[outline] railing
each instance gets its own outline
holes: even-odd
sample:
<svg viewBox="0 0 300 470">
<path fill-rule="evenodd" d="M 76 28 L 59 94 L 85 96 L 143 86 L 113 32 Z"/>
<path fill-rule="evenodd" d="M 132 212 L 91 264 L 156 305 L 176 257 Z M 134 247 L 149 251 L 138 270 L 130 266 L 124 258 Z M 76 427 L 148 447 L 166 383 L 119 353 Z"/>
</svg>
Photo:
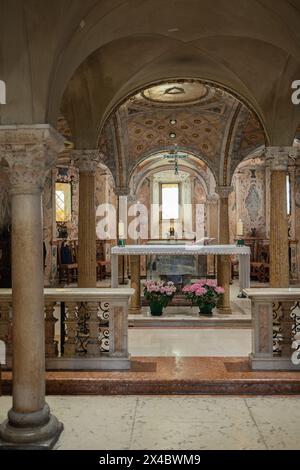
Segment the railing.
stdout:
<svg viewBox="0 0 300 470">
<path fill-rule="evenodd" d="M 91 289 L 71 288 L 44 289 L 45 309 L 45 343 L 46 365 L 47 370 L 66 369 L 72 370 L 81 369 L 130 369 L 130 358 L 128 352 L 128 305 L 130 296 L 134 293 L 134 289 L 128 288 L 110 288 L 106 289 L 98 288 Z M 12 303 L 12 291 L 8 289 L 0 289 L 0 340 L 4 341 L 6 348 L 5 368 L 11 368 L 12 359 L 12 324 L 13 320 Z"/>
<path fill-rule="evenodd" d="M 245 289 L 244 291 L 251 300 L 252 320 L 252 351 L 250 358 L 252 369 L 257 370 L 300 370 L 300 289 L 296 288 L 287 289 L 281 288 L 276 289 L 268 288 L 260 288 L 256 289 Z"/>
</svg>

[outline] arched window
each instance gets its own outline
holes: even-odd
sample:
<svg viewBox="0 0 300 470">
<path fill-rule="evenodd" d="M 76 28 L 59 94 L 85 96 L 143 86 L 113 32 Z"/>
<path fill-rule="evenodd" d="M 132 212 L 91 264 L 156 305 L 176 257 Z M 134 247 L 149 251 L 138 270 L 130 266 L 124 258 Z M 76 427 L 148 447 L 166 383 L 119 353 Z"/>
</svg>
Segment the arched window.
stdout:
<svg viewBox="0 0 300 470">
<path fill-rule="evenodd" d="M 2 80 L 0 80 L 0 104 L 6 104 L 6 85 L 4 81 Z"/>
</svg>

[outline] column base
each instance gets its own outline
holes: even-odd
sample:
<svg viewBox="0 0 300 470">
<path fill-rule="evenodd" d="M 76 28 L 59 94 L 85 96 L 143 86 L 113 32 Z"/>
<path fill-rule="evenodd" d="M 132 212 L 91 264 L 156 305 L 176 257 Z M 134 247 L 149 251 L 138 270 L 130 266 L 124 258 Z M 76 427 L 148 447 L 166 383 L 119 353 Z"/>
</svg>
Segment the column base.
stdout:
<svg viewBox="0 0 300 470">
<path fill-rule="evenodd" d="M 217 310 L 219 314 L 224 314 L 228 315 L 232 314 L 232 311 L 230 307 L 224 307 L 221 306 L 217 307 Z"/>
<path fill-rule="evenodd" d="M 9 411 L 8 418 L 0 427 L 0 450 L 10 450 L 14 449 L 19 450 L 51 450 L 58 440 L 63 429 L 63 424 L 59 422 L 55 416 L 51 414 L 48 405 L 45 405 L 44 409 L 31 413 L 17 413 L 12 410 Z"/>
<path fill-rule="evenodd" d="M 135 314 L 133 315 L 141 314 L 141 307 L 133 307 L 131 308 L 130 306 L 129 310 L 129 314 Z"/>
</svg>

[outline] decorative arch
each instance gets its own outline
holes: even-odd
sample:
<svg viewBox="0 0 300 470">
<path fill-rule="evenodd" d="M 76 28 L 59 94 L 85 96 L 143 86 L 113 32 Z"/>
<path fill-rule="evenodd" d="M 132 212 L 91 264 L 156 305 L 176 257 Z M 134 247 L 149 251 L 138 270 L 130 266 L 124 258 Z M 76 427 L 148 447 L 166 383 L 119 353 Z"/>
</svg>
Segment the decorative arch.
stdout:
<svg viewBox="0 0 300 470">
<path fill-rule="evenodd" d="M 198 167 L 197 163 L 199 164 L 204 163 L 212 174 L 216 183 L 217 179 L 214 169 L 211 166 L 210 162 L 208 162 L 206 158 L 201 156 L 196 153 L 194 149 L 190 149 L 189 147 L 180 147 L 180 152 L 189 154 L 188 155 L 193 158 L 194 165 L 189 166 L 187 162 L 183 160 L 179 165 L 194 171 L 197 175 L 205 181 L 202 170 Z M 141 164 L 147 162 L 149 158 L 161 155 L 173 149 L 169 147 L 163 147 L 159 149 L 153 149 L 153 151 L 143 154 L 135 163 L 130 172 L 128 176 L 128 186 L 133 178 L 132 177 L 138 168 Z M 205 185 L 207 189 L 208 183 L 206 180 Z M 163 166 L 165 165 L 162 160 Z M 161 168 L 161 164 L 159 167 Z"/>
<path fill-rule="evenodd" d="M 187 143 L 178 143 L 178 150 L 195 156 L 205 162 L 210 169 L 216 182 L 220 185 L 229 185 L 235 168 L 243 158 L 258 147 L 267 143 L 268 139 L 263 122 L 255 111 L 248 103 L 240 101 L 237 96 L 229 92 L 227 88 L 213 86 L 211 82 L 195 79 L 174 79 L 171 81 L 167 80 L 152 82 L 150 88 L 163 86 L 169 83 L 199 83 L 212 92 L 212 99 L 199 106 L 199 113 L 204 125 L 207 119 L 215 119 L 223 128 L 214 128 L 214 121 L 207 120 L 207 125 L 216 136 L 213 140 L 213 152 L 201 151 L 199 139 L 194 142 L 191 138 L 186 139 Z M 147 117 L 156 119 L 155 113 L 159 112 L 160 116 L 168 113 L 172 114 L 172 107 L 162 107 L 161 111 L 148 103 L 143 108 L 143 104 L 136 104 L 136 100 L 148 90 L 150 86 L 145 86 L 132 95 L 127 95 L 112 112 L 102 128 L 102 134 L 98 136 L 98 145 L 102 151 L 101 147 L 103 138 L 103 132 L 113 134 L 113 143 L 108 151 L 103 150 L 106 163 L 116 175 L 117 185 L 124 187 L 127 186 L 135 167 L 152 155 L 172 150 L 172 144 L 168 143 L 161 144 L 154 139 L 147 142 L 146 138 L 142 139 L 143 144 L 138 151 L 132 148 L 134 132 L 131 125 L 136 125 L 136 121 L 140 121 L 146 133 L 146 128 L 142 122 Z M 184 113 L 191 116 L 195 110 L 197 103 L 181 107 Z M 215 108 L 224 106 L 226 110 L 214 115 Z M 181 111 L 174 105 L 174 111 L 182 119 Z M 258 134 L 261 140 L 257 146 L 253 140 Z M 117 130 L 119 126 L 123 126 L 121 130 Z M 152 128 L 156 134 L 157 129 Z M 129 148 L 130 138 L 132 142 Z M 206 134 L 205 139 L 210 137 Z M 243 128 L 247 125 L 247 130 Z"/>
</svg>

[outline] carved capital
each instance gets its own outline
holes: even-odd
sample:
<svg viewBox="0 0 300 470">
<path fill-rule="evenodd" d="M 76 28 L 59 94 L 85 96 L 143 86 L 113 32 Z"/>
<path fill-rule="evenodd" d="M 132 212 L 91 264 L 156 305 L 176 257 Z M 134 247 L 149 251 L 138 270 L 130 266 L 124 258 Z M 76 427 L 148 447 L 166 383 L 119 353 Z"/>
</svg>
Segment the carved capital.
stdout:
<svg viewBox="0 0 300 470">
<path fill-rule="evenodd" d="M 266 147 L 265 153 L 266 157 L 266 164 L 270 167 L 271 171 L 287 171 L 288 166 L 290 159 L 295 160 L 299 154 L 297 149 L 297 147 Z"/>
<path fill-rule="evenodd" d="M 216 186 L 215 191 L 219 196 L 219 198 L 223 199 L 228 198 L 230 194 L 233 190 L 234 188 L 231 186 Z"/>
<path fill-rule="evenodd" d="M 48 125 L 35 125 L 31 126 L 0 126 L 0 160 L 4 161 L 8 167 L 8 175 L 11 186 L 11 192 L 14 194 L 27 194 L 42 191 L 47 173 L 55 164 L 58 153 L 64 150 L 64 138 L 54 129 Z"/>
<path fill-rule="evenodd" d="M 212 194 L 208 194 L 206 200 L 206 204 L 209 205 L 214 205 L 218 203 L 219 197 L 217 193 L 210 193 Z"/>
<path fill-rule="evenodd" d="M 100 152 L 96 149 L 94 150 L 74 150 L 72 153 L 72 157 L 74 160 L 75 165 L 78 167 L 80 173 L 94 174 L 96 172 L 97 166 L 100 161 Z"/>
<path fill-rule="evenodd" d="M 117 196 L 128 196 L 130 193 L 130 188 L 125 186 L 117 186 L 114 191 Z"/>
</svg>

